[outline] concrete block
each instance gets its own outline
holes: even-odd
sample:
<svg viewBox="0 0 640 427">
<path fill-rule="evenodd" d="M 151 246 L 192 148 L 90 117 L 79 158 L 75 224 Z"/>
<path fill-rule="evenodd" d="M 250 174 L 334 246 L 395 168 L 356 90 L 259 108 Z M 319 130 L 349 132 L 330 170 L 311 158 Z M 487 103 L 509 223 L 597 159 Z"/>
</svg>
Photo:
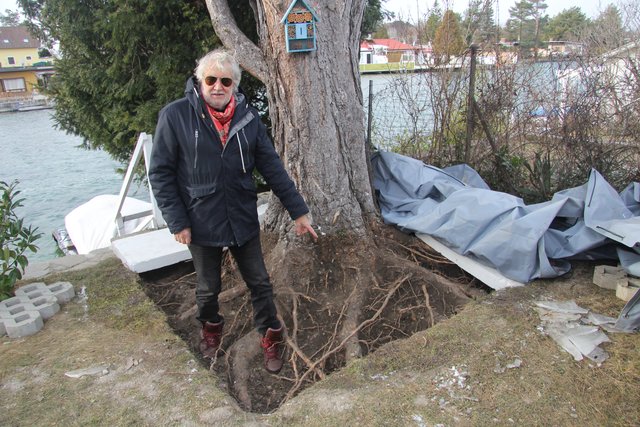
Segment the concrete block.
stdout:
<svg viewBox="0 0 640 427">
<path fill-rule="evenodd" d="M 52 295 L 42 296 L 34 299 L 30 302 L 40 314 L 44 321 L 50 318 L 54 315 L 60 310 L 60 306 L 56 297 Z"/>
<path fill-rule="evenodd" d="M 41 282 L 36 282 L 20 287 L 15 290 L 15 296 L 22 296 L 26 297 L 30 300 L 44 296 L 51 295 L 51 292 L 45 283 Z"/>
<path fill-rule="evenodd" d="M 0 313 L 4 311 L 8 311 L 11 309 L 24 303 L 29 303 L 30 301 L 29 299 L 23 296 L 15 296 L 2 301 L 0 301 Z"/>
<path fill-rule="evenodd" d="M 35 334 L 43 328 L 43 320 L 40 314 L 37 310 L 24 310 L 17 313 L 15 317 L 4 319 L 3 322 L 7 335 L 11 338 L 19 338 Z"/>
<path fill-rule="evenodd" d="M 604 265 L 599 265 L 594 268 L 593 283 L 602 288 L 613 290 L 616 290 L 618 285 L 620 281 L 626 279 L 626 273 L 622 267 L 616 267 Z"/>
<path fill-rule="evenodd" d="M 7 334 L 7 323 L 11 320 L 18 316 L 21 316 L 24 312 L 31 311 L 35 311 L 39 314 L 34 305 L 23 297 L 13 297 L 0 302 L 0 336 Z"/>
<path fill-rule="evenodd" d="M 640 289 L 640 279 L 627 278 L 627 279 L 621 282 L 617 285 L 616 292 L 616 297 L 622 300 L 627 302 L 631 300 L 634 296 Z"/>
<path fill-rule="evenodd" d="M 49 290 L 57 299 L 59 304 L 63 304 L 69 302 L 75 295 L 75 291 L 72 284 L 68 282 L 57 282 L 47 286 Z"/>
</svg>

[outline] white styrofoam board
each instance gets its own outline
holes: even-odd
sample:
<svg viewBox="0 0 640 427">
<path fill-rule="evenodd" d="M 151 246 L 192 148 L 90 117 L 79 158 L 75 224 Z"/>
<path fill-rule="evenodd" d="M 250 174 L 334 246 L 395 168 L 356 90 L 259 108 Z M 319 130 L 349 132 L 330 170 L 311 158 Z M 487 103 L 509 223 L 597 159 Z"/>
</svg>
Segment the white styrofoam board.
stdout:
<svg viewBox="0 0 640 427">
<path fill-rule="evenodd" d="M 495 290 L 511 287 L 524 286 L 523 283 L 510 279 L 501 274 L 498 270 L 484 265 L 473 259 L 455 252 L 429 235 L 416 232 L 416 236 L 433 248 L 445 257 L 456 264 L 465 271 L 472 275 L 485 284 Z"/>
<path fill-rule="evenodd" d="M 140 273 L 157 269 L 191 259 L 191 255 L 186 245 L 176 242 L 174 237 L 167 228 L 162 228 L 157 230 L 141 232 L 112 240 L 111 247 L 113 251 L 129 269 L 137 273 Z"/>
</svg>

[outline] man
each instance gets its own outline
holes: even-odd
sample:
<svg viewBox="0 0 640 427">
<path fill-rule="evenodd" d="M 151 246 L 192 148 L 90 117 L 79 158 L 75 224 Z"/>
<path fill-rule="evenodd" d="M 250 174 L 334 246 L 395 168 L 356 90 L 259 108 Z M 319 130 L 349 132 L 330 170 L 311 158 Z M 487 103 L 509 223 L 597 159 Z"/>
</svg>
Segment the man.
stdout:
<svg viewBox="0 0 640 427">
<path fill-rule="evenodd" d="M 296 233 L 300 235 L 307 233 L 318 239 L 307 215 L 309 210 L 284 168 L 255 109 L 249 106 L 244 96 L 238 91 L 241 75 L 240 67 L 233 56 L 222 50 L 214 50 L 199 59 L 193 76 L 186 82 L 185 97 L 166 105 L 160 112 L 155 134 L 149 174 L 152 189 L 170 231 L 178 242 L 188 245 L 198 279 L 196 298 L 198 309 L 197 319 L 202 323 L 200 350 L 205 357 L 214 358 L 219 346 L 225 320 L 219 313 L 218 296 L 221 289 L 221 264 L 223 247 L 228 247 L 251 294 L 255 327 L 262 336 L 261 345 L 264 350 L 265 368 L 272 373 L 279 372 L 283 364 L 280 350 L 283 339 L 284 326 L 278 320 L 271 286 L 262 255 L 256 202 L 257 196 L 253 176 L 254 167 L 258 170 L 294 220 Z"/>
</svg>

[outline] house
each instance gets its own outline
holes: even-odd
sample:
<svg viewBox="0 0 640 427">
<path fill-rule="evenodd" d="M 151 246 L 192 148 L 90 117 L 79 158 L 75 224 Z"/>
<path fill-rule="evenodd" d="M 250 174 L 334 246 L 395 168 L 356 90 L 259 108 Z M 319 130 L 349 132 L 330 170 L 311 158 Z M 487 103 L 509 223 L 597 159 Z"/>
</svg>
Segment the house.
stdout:
<svg viewBox="0 0 640 427">
<path fill-rule="evenodd" d="M 403 71 L 415 69 L 416 57 L 416 53 L 421 50 L 414 46 L 403 43 L 393 39 L 367 39 L 360 42 L 360 58 L 359 63 L 361 72 L 376 72 Z"/>
<path fill-rule="evenodd" d="M 584 45 L 580 43 L 568 41 L 554 41 L 550 40 L 548 43 L 548 56 L 553 57 L 563 57 L 583 55 L 584 51 Z"/>
<path fill-rule="evenodd" d="M 11 98 L 31 96 L 41 84 L 45 86 L 49 78 L 54 72 L 51 58 L 40 58 L 39 51 L 42 43 L 30 33 L 26 27 L 22 26 L 15 27 L 0 27 L 0 98 Z"/>
</svg>

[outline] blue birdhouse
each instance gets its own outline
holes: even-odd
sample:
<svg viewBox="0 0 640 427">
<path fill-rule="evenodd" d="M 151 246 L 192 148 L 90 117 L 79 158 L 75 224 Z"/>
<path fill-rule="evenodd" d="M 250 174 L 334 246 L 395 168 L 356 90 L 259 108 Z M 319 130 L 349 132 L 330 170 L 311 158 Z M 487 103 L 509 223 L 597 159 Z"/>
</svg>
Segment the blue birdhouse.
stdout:
<svg viewBox="0 0 640 427">
<path fill-rule="evenodd" d="M 316 21 L 320 21 L 314 11 L 308 6 L 304 0 L 293 0 L 283 17 L 281 21 L 284 26 L 286 45 L 287 52 L 303 52 L 316 50 Z"/>
</svg>

